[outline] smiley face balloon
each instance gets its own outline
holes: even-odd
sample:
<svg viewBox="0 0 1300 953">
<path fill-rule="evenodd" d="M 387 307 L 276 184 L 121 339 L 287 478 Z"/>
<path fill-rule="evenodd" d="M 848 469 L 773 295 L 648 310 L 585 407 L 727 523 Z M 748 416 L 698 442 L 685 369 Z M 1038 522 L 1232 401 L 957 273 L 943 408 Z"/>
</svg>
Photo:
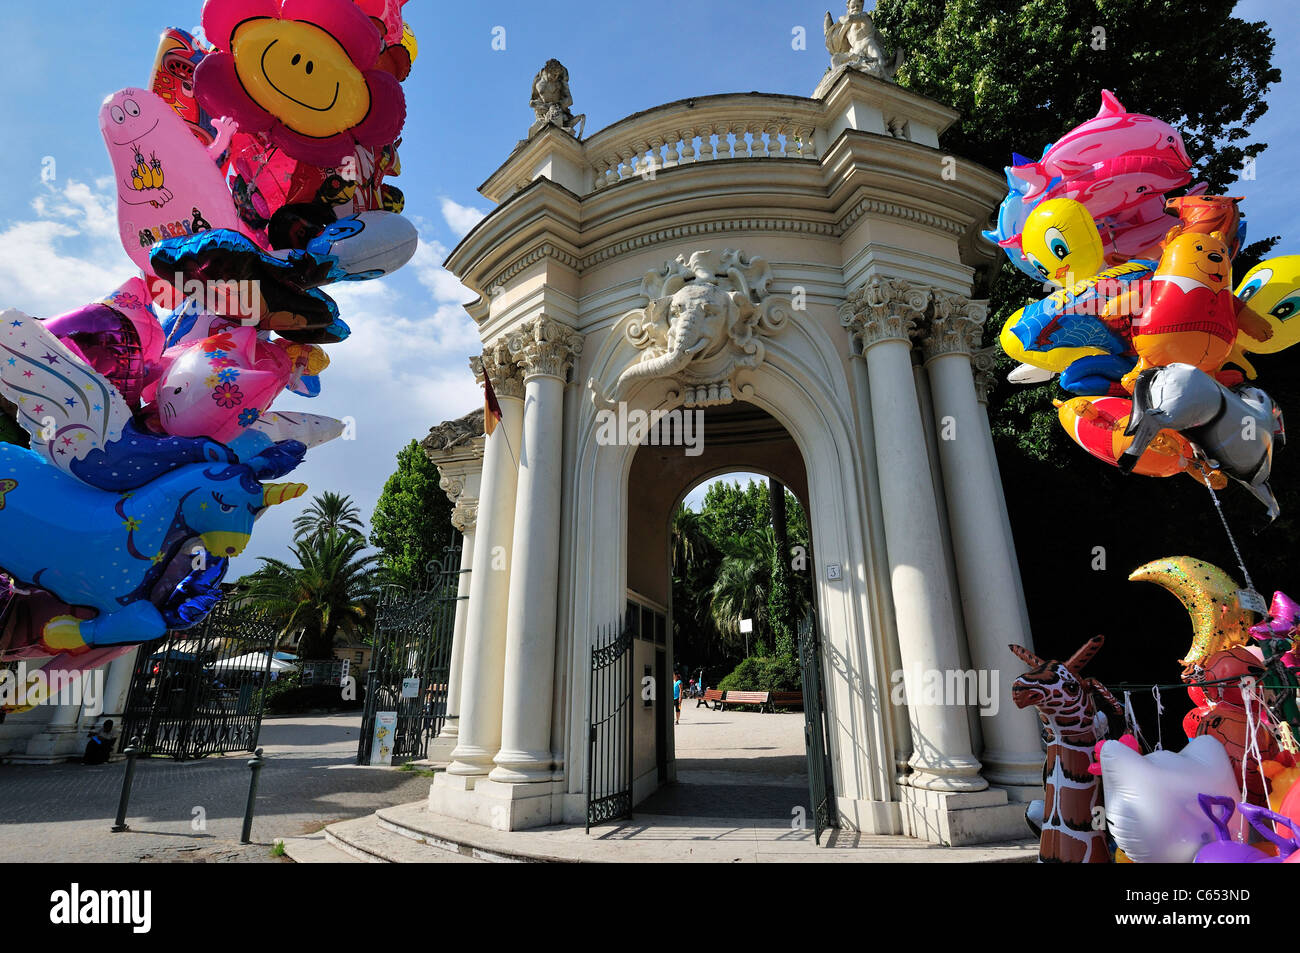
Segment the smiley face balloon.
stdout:
<svg viewBox="0 0 1300 953">
<path fill-rule="evenodd" d="M 113 166 L 117 197 L 119 232 L 128 256 L 151 277 L 149 258 L 151 248 L 160 241 L 213 228 L 239 229 L 240 221 L 220 171 L 202 143 L 193 134 L 189 125 L 154 92 L 138 88 L 126 88 L 108 97 L 99 111 L 100 128 Z"/>
<path fill-rule="evenodd" d="M 336 164 L 360 145 L 381 146 L 395 141 L 405 120 L 405 100 L 400 84 L 392 75 L 375 68 L 384 40 L 371 19 L 352 0 L 207 0 L 202 17 L 204 32 L 219 49 L 205 57 L 195 73 L 196 98 L 212 114 L 233 117 L 244 133 L 261 132 L 293 158 L 321 167 Z"/>
</svg>

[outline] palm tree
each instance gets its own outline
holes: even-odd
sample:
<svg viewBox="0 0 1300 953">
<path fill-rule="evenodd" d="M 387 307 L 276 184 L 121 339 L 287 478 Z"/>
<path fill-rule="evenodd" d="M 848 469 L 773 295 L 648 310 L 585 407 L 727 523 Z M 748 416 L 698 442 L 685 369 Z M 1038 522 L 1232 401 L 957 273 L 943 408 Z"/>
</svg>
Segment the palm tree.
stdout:
<svg viewBox="0 0 1300 953">
<path fill-rule="evenodd" d="M 752 618 L 759 632 L 765 631 L 768 618 L 768 599 L 771 582 L 771 561 L 774 544 L 772 528 L 768 525 L 729 542 L 710 593 L 710 615 L 716 628 L 723 638 L 734 643 L 740 639 L 739 623 L 742 618 Z"/>
<path fill-rule="evenodd" d="M 294 541 L 312 539 L 335 530 L 363 537 L 364 525 L 359 507 L 351 501 L 350 496 L 326 491 L 314 497 L 310 506 L 294 519 Z"/>
<path fill-rule="evenodd" d="M 268 557 L 261 557 L 262 567 L 246 578 L 247 596 L 251 603 L 281 621 L 283 635 L 300 634 L 298 650 L 303 659 L 326 659 L 332 656 L 335 637 L 340 634 L 353 634 L 370 620 L 382 577 L 377 568 L 378 555 L 368 552 L 364 538 L 349 529 L 328 529 L 306 539 L 296 539 L 290 548 L 297 564 Z"/>
<path fill-rule="evenodd" d="M 672 542 L 672 570 L 674 577 L 685 578 L 692 567 L 698 566 L 714 555 L 715 547 L 709 535 L 709 526 L 703 515 L 679 504 L 673 515 L 671 528 Z"/>
</svg>

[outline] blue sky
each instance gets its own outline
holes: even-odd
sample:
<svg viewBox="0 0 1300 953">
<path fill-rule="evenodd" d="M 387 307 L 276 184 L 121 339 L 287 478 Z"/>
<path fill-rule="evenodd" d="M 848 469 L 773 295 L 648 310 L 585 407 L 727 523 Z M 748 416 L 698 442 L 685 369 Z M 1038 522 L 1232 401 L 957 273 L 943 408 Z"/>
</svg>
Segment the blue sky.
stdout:
<svg viewBox="0 0 1300 953">
<path fill-rule="evenodd" d="M 333 349 L 321 396 L 311 401 L 285 394 L 275 406 L 357 419 L 357 440 L 318 447 L 294 476 L 313 487 L 350 493 L 368 516 L 401 445 L 443 419 L 461 415 L 481 400 L 465 359 L 478 348 L 474 327 L 460 306 L 472 296 L 440 265 L 450 249 L 490 206 L 475 190 L 509 153 L 533 119 L 527 104 L 532 76 L 548 57 L 557 57 L 569 68 L 576 112 L 586 113 L 589 133 L 638 110 L 689 96 L 755 90 L 809 95 L 827 64 L 820 27 L 827 0 L 667 0 L 653 5 L 497 0 L 491 4 L 412 0 L 404 8 L 420 44 L 420 56 L 406 85 L 408 116 L 401 155 L 408 214 L 421 230 L 422 246 L 413 263 L 387 279 L 332 291 L 355 334 Z M 47 317 L 98 299 L 135 272 L 119 244 L 106 179 L 112 172 L 96 123 L 99 103 L 118 88 L 146 85 L 161 30 L 173 26 L 190 29 L 200 21 L 200 0 L 150 4 L 93 0 L 45 0 L 41 4 L 6 5 L 4 96 L 0 96 L 0 180 L 10 184 L 0 192 L 0 305 Z M 1283 81 L 1270 95 L 1270 111 L 1252 133 L 1274 144 L 1257 163 L 1257 180 L 1240 184 L 1253 236 L 1282 234 L 1281 251 L 1300 251 L 1300 210 L 1291 202 L 1300 162 L 1291 144 L 1300 140 L 1300 86 L 1280 54 Z M 282 554 L 296 506 L 270 510 L 230 577 L 254 568 L 256 555 Z M 1282 53 L 1300 25 L 1300 13 L 1290 2 L 1241 2 L 1238 15 L 1270 22 Z M 793 30 L 806 27 L 807 50 L 792 50 Z M 55 179 L 41 181 L 44 158 L 54 157 Z M 504 28 L 505 50 L 493 50 L 494 29 Z M 1036 151 L 1042 144 L 1008 143 L 1006 148 Z"/>
</svg>

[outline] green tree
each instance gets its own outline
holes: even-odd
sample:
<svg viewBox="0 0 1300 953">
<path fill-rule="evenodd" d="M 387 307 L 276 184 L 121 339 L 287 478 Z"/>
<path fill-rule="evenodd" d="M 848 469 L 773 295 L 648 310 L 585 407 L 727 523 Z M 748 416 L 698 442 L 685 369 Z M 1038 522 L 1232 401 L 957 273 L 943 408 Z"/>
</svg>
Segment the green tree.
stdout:
<svg viewBox="0 0 1300 953">
<path fill-rule="evenodd" d="M 364 539 L 364 525 L 359 507 L 351 501 L 350 496 L 326 491 L 313 497 L 312 504 L 293 519 L 294 539 L 299 540 L 310 540 L 335 531 L 352 533 Z"/>
<path fill-rule="evenodd" d="M 283 635 L 299 635 L 298 652 L 303 659 L 326 659 L 332 657 L 335 638 L 340 634 L 355 636 L 363 630 L 373 617 L 373 606 L 383 574 L 377 572 L 378 556 L 368 552 L 365 540 L 358 533 L 342 530 L 330 530 L 306 539 L 298 539 L 290 547 L 292 561 L 261 557 L 261 568 L 240 581 L 240 586 L 250 603 L 280 621 Z"/>
<path fill-rule="evenodd" d="M 440 485 L 440 475 L 436 467 L 416 441 L 412 441 L 397 454 L 397 469 L 388 479 L 372 514 L 370 541 L 380 552 L 380 562 L 394 580 L 407 585 L 417 585 L 426 578 L 429 562 L 443 558 L 445 549 L 452 542 L 454 529 L 451 523 L 452 504 Z"/>
</svg>

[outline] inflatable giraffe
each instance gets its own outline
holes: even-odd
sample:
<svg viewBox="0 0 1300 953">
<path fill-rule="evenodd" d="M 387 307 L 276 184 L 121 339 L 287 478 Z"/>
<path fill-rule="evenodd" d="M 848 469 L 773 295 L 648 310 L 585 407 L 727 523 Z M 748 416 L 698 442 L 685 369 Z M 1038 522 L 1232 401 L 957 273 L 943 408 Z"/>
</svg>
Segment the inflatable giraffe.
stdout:
<svg viewBox="0 0 1300 953">
<path fill-rule="evenodd" d="M 1099 777 L 1089 772 L 1095 745 L 1105 737 L 1105 723 L 1093 701 L 1093 693 L 1099 693 L 1117 712 L 1121 709 L 1112 694 L 1094 679 L 1082 676 L 1082 670 L 1104 643 L 1101 635 L 1090 640 L 1065 662 L 1042 659 L 1020 646 L 1010 645 L 1011 651 L 1033 669 L 1019 676 L 1012 685 L 1012 701 L 1020 708 L 1037 707 L 1048 741 L 1044 775 L 1045 795 L 1039 857 L 1041 863 L 1109 863 L 1111 859 L 1098 810 L 1102 802 Z"/>
</svg>

